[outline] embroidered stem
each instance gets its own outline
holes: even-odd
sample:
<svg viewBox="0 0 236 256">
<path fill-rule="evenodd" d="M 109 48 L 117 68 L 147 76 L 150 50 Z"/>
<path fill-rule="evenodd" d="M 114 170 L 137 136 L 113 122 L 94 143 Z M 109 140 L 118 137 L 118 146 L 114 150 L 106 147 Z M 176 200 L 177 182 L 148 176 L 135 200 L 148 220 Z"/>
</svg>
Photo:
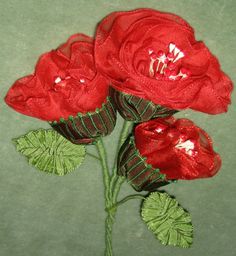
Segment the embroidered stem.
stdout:
<svg viewBox="0 0 236 256">
<path fill-rule="evenodd" d="M 87 152 L 86 151 L 86 155 L 87 155 L 99 161 L 101 161 L 101 159 L 95 155 L 91 153 Z"/>
<path fill-rule="evenodd" d="M 101 137 L 99 140 L 98 138 L 96 145 L 100 158 L 103 171 L 104 190 L 105 198 L 105 206 L 106 208 L 110 208 L 111 204 L 110 195 L 110 176 L 107 161 L 107 156 L 105 148 Z M 108 211 L 108 214 L 105 221 L 105 252 L 104 256 L 111 256 L 113 255 L 112 250 L 112 229 L 114 221 L 115 215 L 115 211 Z"/>
<path fill-rule="evenodd" d="M 114 204 L 117 200 L 118 195 L 122 184 L 123 184 L 126 179 L 125 177 L 119 176 L 117 180 L 115 185 L 114 186 L 113 198 L 111 199 L 113 199 L 112 201 Z"/>
<path fill-rule="evenodd" d="M 105 252 L 104 256 L 111 256 L 113 255 L 112 242 L 112 233 L 113 225 L 115 217 L 115 215 L 116 211 L 109 211 L 105 221 L 105 243 L 106 249 L 105 247 Z"/>
<path fill-rule="evenodd" d="M 121 186 L 125 180 L 125 177 L 117 175 L 117 159 L 120 148 L 125 141 L 130 132 L 131 128 L 133 128 L 134 123 L 129 121 L 124 121 L 123 127 L 121 133 L 119 143 L 118 145 L 116 157 L 113 169 L 113 175 L 111 181 L 111 185 L 110 189 L 112 189 L 112 194 L 111 192 L 112 198 L 112 203 L 115 204 L 116 204 L 118 195 L 120 190 Z"/>
<path fill-rule="evenodd" d="M 104 146 L 102 138 L 99 138 L 96 143 L 96 145 L 101 162 L 101 164 L 103 171 L 103 177 L 105 193 L 105 204 L 107 208 L 109 205 L 110 200 L 109 196 L 110 182 L 109 167 L 108 169 L 107 156 L 106 151 Z"/>
<path fill-rule="evenodd" d="M 112 196 L 111 200 L 112 198 L 113 200 L 114 188 L 120 177 L 118 177 L 117 172 L 117 159 L 120 148 L 126 139 L 129 134 L 129 133 L 133 126 L 133 122 L 128 121 L 124 121 L 120 136 L 118 144 L 117 149 L 115 160 L 112 172 L 111 182 L 110 187 L 110 195 Z M 126 180 L 122 177 L 121 178 L 122 180 Z"/>
<path fill-rule="evenodd" d="M 117 185 L 116 184 L 119 180 L 118 176 L 116 173 L 116 163 L 119 150 L 123 143 L 126 139 L 130 131 L 131 126 L 132 127 L 133 123 L 128 121 L 125 121 L 122 129 L 117 149 L 117 152 L 115 157 L 115 161 L 112 173 L 112 176 L 110 175 L 107 160 L 107 156 L 105 148 L 103 143 L 102 138 L 99 138 L 96 143 L 97 150 L 99 155 L 99 158 L 91 154 L 89 154 L 90 156 L 100 160 L 103 172 L 104 191 L 105 199 L 105 208 L 107 212 L 107 216 L 105 222 L 105 247 L 106 245 L 105 252 L 104 256 L 111 256 L 113 255 L 112 248 L 112 230 L 116 212 L 117 208 L 118 205 L 123 203 L 125 203 L 121 201 L 128 200 L 130 199 L 124 199 L 119 202 L 118 201 L 117 205 L 115 200 L 114 204 L 117 207 L 112 207 L 114 195 L 113 197 L 113 186 Z M 119 191 L 115 190 L 117 195 Z M 120 191 L 120 187 L 119 185 L 119 189 Z"/>
<path fill-rule="evenodd" d="M 114 204 L 108 209 L 107 208 L 108 213 L 109 211 L 113 211 L 117 209 L 117 207 L 132 199 L 145 199 L 145 196 L 138 194 L 134 194 L 136 195 L 131 195 L 127 196 L 121 200 Z"/>
</svg>

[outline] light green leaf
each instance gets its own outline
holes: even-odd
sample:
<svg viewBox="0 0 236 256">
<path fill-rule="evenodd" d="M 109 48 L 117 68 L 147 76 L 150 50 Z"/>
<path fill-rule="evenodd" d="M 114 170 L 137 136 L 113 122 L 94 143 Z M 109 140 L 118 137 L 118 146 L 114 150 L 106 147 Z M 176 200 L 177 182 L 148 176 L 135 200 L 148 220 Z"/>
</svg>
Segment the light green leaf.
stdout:
<svg viewBox="0 0 236 256">
<path fill-rule="evenodd" d="M 86 151 L 84 145 L 77 145 L 73 144 L 55 131 L 50 129 L 50 130 L 39 129 L 39 130 L 32 131 L 21 137 L 12 140 L 16 143 L 16 149 L 26 157 L 29 163 L 37 168 L 42 171 L 49 173 L 53 173 L 61 176 L 66 174 L 72 171 L 82 163 L 84 159 Z"/>
<path fill-rule="evenodd" d="M 145 199 L 142 208 L 141 214 L 143 219 L 146 223 L 149 229 L 154 233 L 156 237 L 162 244 L 167 245 L 172 245 L 180 247 L 187 248 L 191 246 L 193 239 L 193 227 L 191 223 L 191 218 L 189 213 L 184 210 L 181 206 L 179 206 L 177 200 L 173 199 L 166 193 L 153 192 Z"/>
</svg>

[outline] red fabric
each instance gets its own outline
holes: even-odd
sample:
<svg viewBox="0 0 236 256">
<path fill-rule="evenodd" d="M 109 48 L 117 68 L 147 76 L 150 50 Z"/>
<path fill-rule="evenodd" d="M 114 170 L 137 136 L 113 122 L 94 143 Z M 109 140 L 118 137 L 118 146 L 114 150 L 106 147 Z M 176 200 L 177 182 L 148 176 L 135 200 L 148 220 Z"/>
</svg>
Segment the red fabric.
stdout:
<svg viewBox="0 0 236 256">
<path fill-rule="evenodd" d="M 135 140 L 136 146 L 142 156 L 147 157 L 147 163 L 160 170 L 161 173 L 166 174 L 167 179 L 187 179 L 206 178 L 215 175 L 220 168 L 221 164 L 220 156 L 213 151 L 212 141 L 206 132 L 199 128 L 191 121 L 187 119 L 180 119 L 176 120 L 172 117 L 166 118 L 155 119 L 138 125 L 135 129 Z"/>
<path fill-rule="evenodd" d="M 120 91 L 150 100 L 158 104 L 177 110 L 188 108 L 211 114 L 217 114 L 227 111 L 228 104 L 230 104 L 230 96 L 232 89 L 232 82 L 221 70 L 217 58 L 213 56 L 203 42 L 196 41 L 194 35 L 194 31 L 187 22 L 180 17 L 173 14 L 161 12 L 150 9 L 138 9 L 133 11 L 123 12 L 116 12 L 112 13 L 103 19 L 97 28 L 95 43 L 95 61 L 98 69 L 109 77 L 112 81 L 112 86 Z M 153 69 L 159 71 L 151 75 L 150 68 L 150 59 L 161 51 L 167 55 L 169 43 L 174 43 L 184 56 L 172 65 L 168 64 L 168 68 L 164 69 L 164 74 L 160 76 L 161 68 L 157 69 L 157 60 L 153 65 Z M 187 74 L 187 78 L 176 77 L 174 81 L 170 79 L 170 75 L 176 75 L 181 71 Z"/>
<path fill-rule="evenodd" d="M 94 63 L 93 46 L 93 39 L 83 34 L 76 34 L 71 36 L 65 44 L 63 44 L 57 49 L 44 54 L 40 58 L 36 66 L 34 74 L 22 78 L 16 81 L 7 93 L 5 100 L 7 104 L 20 113 L 48 121 L 58 120 L 60 118 L 68 118 L 70 115 L 75 116 L 78 112 L 83 113 L 94 110 L 101 107 L 103 102 L 105 102 L 108 95 L 108 80 L 96 71 Z"/>
</svg>

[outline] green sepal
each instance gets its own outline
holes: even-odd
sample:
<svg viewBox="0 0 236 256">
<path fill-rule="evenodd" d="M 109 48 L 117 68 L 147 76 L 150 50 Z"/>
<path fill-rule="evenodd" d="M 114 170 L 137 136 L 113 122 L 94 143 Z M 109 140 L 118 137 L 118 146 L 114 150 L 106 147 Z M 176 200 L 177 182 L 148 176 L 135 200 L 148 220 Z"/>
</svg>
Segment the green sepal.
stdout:
<svg viewBox="0 0 236 256">
<path fill-rule="evenodd" d="M 191 217 L 189 213 L 184 210 L 180 205 L 179 207 L 177 200 L 172 198 L 166 193 L 153 192 L 146 198 L 145 198 L 142 206 L 141 213 L 142 218 L 147 225 L 149 229 L 153 232 L 158 240 L 164 245 L 171 245 L 179 247 L 186 248 L 190 247 L 193 241 L 193 227 L 191 223 Z"/>
<path fill-rule="evenodd" d="M 144 122 L 154 118 L 161 118 L 169 116 L 171 116 L 179 111 L 172 109 L 156 104 L 150 100 L 145 99 L 134 95 L 119 91 L 111 87 L 109 92 L 111 96 L 112 97 L 117 109 L 122 117 L 126 120 L 135 122 L 136 123 Z"/>
<path fill-rule="evenodd" d="M 30 132 L 13 140 L 16 146 L 17 151 L 23 154 L 27 159 L 29 163 L 38 169 L 47 173 L 51 173 L 62 176 L 72 171 L 78 167 L 83 161 L 86 153 L 84 145 L 76 145 L 72 143 L 55 131 L 51 129 L 48 130 L 40 129 L 38 130 L 30 131 Z"/>
</svg>

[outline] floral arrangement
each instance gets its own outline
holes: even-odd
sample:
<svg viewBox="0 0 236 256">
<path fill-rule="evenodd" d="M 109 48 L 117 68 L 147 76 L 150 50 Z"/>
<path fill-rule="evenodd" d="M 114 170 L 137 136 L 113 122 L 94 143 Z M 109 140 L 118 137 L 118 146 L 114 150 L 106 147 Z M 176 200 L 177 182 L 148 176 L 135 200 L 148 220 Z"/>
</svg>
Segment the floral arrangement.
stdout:
<svg viewBox="0 0 236 256">
<path fill-rule="evenodd" d="M 42 171 L 59 175 L 64 175 L 78 167 L 83 162 L 86 153 L 100 162 L 103 172 L 105 207 L 107 214 L 105 222 L 105 256 L 113 256 L 112 241 L 113 225 L 118 207 L 130 199 L 142 199 L 141 217 L 160 242 L 165 245 L 172 245 L 186 248 L 191 246 L 193 239 L 193 230 L 190 214 L 179 205 L 176 199 L 171 198 L 168 194 L 158 191 L 160 187 L 173 183 L 180 179 L 187 180 L 213 177 L 221 168 L 221 157 L 214 151 L 212 141 L 207 133 L 188 119 L 174 119 L 173 114 L 184 109 L 190 109 L 213 115 L 227 112 L 233 86 L 231 80 L 220 68 L 220 64 L 204 43 L 195 39 L 193 28 L 182 18 L 174 14 L 161 12 L 151 9 L 139 9 L 131 11 L 111 13 L 98 24 L 94 38 L 79 33 L 71 36 L 67 41 L 56 49 L 42 55 L 39 59 L 34 73 L 17 80 L 9 90 L 5 98 L 6 103 L 15 110 L 23 114 L 48 122 L 52 129 L 32 131 L 14 140 L 17 150 L 23 154 L 33 166 Z M 109 135 L 116 126 L 117 110 L 123 118 L 124 122 L 119 141 L 113 169 L 109 171 L 106 150 L 101 137 Z M 147 195 L 139 194 L 129 195 L 118 202 L 118 197 L 122 184 L 126 181 L 137 191 L 147 191 Z M 86 147 L 97 146 L 98 156 L 86 152 Z"/>
</svg>

